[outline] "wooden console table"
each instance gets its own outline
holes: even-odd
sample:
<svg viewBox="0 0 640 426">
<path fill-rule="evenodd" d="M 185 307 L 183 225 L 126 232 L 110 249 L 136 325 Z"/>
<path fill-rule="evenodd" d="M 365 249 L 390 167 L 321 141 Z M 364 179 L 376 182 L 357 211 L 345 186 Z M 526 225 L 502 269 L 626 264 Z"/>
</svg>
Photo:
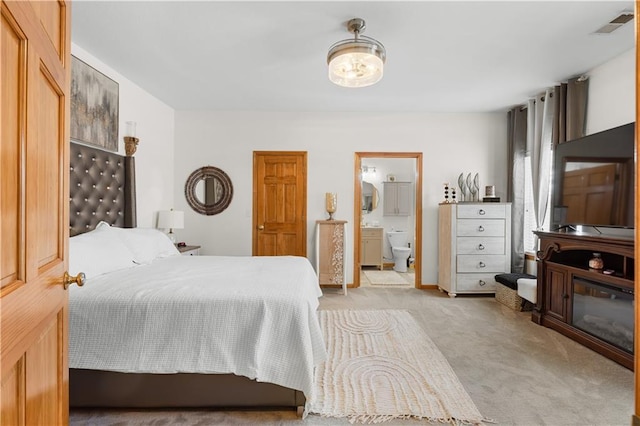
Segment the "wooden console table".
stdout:
<svg viewBox="0 0 640 426">
<path fill-rule="evenodd" d="M 537 282 L 537 303 L 532 314 L 532 321 L 555 330 L 632 370 L 634 365 L 633 344 L 634 258 L 634 238 L 571 232 L 538 232 L 534 234 L 540 238 L 540 250 L 537 254 L 538 269 Z M 590 269 L 588 265 L 593 253 L 601 253 L 604 263 L 604 270 Z"/>
</svg>

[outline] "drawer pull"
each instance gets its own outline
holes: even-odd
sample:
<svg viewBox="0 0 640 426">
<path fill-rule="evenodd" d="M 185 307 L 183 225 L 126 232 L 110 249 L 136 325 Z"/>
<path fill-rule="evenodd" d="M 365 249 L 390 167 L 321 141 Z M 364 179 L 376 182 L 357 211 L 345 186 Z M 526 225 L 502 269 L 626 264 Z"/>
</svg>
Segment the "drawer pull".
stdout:
<svg viewBox="0 0 640 426">
<path fill-rule="evenodd" d="M 479 262 L 479 264 L 478 264 L 480 268 L 482 268 L 486 267 L 486 264 L 483 262 Z"/>
<path fill-rule="evenodd" d="M 481 286 L 483 286 L 487 283 L 483 280 L 479 280 L 479 285 Z"/>
<path fill-rule="evenodd" d="M 478 250 L 483 250 L 486 248 L 481 244 L 478 245 Z"/>
<path fill-rule="evenodd" d="M 485 230 L 483 226 L 479 226 L 478 229 L 479 232 L 484 232 L 484 230 Z"/>
<path fill-rule="evenodd" d="M 482 209 L 480 209 L 478 213 L 480 215 L 485 215 L 486 212 Z"/>
</svg>

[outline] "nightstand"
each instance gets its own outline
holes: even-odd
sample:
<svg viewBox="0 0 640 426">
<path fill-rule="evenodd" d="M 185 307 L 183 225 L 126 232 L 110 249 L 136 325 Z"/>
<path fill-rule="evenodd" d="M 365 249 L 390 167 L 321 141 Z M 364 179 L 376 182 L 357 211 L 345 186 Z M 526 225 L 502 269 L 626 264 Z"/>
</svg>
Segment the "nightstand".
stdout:
<svg viewBox="0 0 640 426">
<path fill-rule="evenodd" d="M 181 247 L 177 247 L 178 251 L 184 256 L 199 256 L 199 254 L 201 246 L 197 245 L 189 245 Z"/>
</svg>

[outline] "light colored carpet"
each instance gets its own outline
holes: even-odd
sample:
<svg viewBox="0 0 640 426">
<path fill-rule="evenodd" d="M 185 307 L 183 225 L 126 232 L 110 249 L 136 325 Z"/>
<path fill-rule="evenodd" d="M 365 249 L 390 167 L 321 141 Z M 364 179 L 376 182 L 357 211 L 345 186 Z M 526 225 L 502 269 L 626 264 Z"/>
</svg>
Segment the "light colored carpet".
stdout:
<svg viewBox="0 0 640 426">
<path fill-rule="evenodd" d="M 394 271 L 363 271 L 366 277 L 372 285 L 410 285 L 411 283 L 407 282 L 401 275 Z"/>
<path fill-rule="evenodd" d="M 348 417 L 350 422 L 379 423 L 396 419 L 423 419 L 454 424 L 482 424 L 483 418 L 445 358 L 435 345 L 406 310 L 336 310 L 319 312 L 322 330 L 327 343 L 328 359 L 316 368 L 316 387 L 308 411 L 328 417 Z"/>
</svg>

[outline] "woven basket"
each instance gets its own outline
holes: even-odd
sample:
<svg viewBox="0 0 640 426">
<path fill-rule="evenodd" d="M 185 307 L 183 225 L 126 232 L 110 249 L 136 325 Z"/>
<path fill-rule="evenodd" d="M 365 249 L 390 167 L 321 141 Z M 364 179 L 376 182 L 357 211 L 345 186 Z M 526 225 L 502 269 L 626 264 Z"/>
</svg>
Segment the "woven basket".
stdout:
<svg viewBox="0 0 640 426">
<path fill-rule="evenodd" d="M 496 300 L 506 306 L 514 310 L 518 310 L 519 312 L 522 302 L 522 298 L 517 295 L 517 291 L 505 286 L 500 283 L 496 283 L 496 287 L 495 296 Z"/>
</svg>

